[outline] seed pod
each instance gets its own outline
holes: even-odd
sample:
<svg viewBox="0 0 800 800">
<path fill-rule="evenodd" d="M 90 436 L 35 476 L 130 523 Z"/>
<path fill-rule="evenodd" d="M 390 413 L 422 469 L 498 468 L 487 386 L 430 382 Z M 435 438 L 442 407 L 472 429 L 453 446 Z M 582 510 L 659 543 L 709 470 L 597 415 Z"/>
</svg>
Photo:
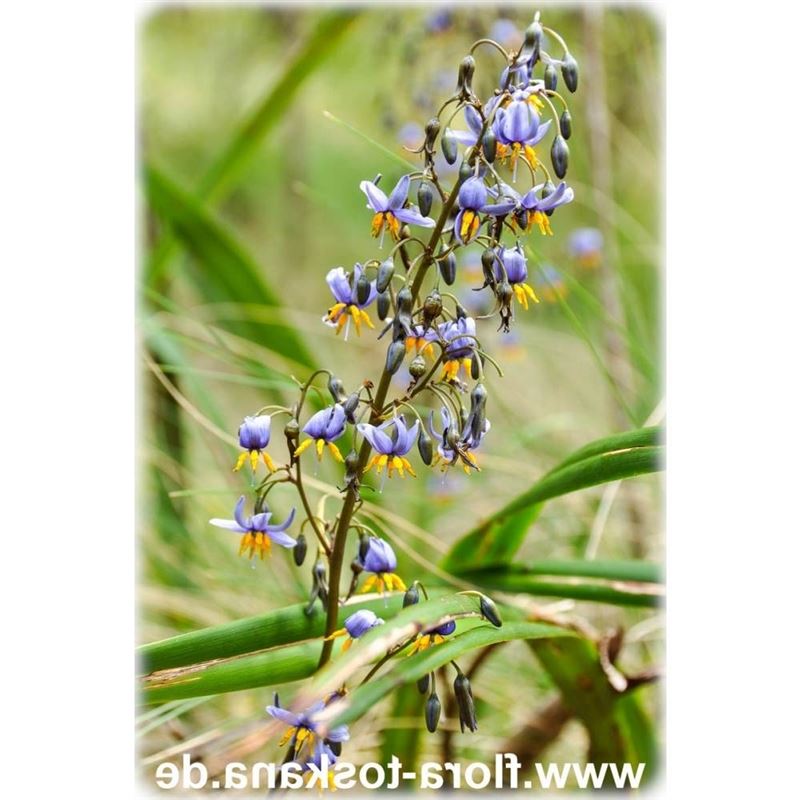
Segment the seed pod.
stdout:
<svg viewBox="0 0 800 800">
<path fill-rule="evenodd" d="M 561 134 L 565 139 L 570 139 L 572 132 L 572 124 L 571 115 L 568 110 L 565 109 L 562 113 L 559 120 L 559 126 Z"/>
<path fill-rule="evenodd" d="M 491 248 L 485 248 L 481 255 L 482 268 L 485 284 L 486 285 L 493 285 L 495 281 L 494 265 L 496 260 L 496 252 Z"/>
<path fill-rule="evenodd" d="M 344 402 L 347 398 L 347 394 L 345 390 L 343 382 L 337 377 L 331 374 L 328 381 L 328 389 L 335 403 L 339 403 Z"/>
<path fill-rule="evenodd" d="M 552 64 L 548 64 L 544 72 L 544 85 L 547 90 L 554 91 L 557 89 L 558 77 L 556 69 Z"/>
<path fill-rule="evenodd" d="M 405 345 L 403 341 L 393 341 L 388 348 L 385 369 L 390 374 L 395 374 L 402 364 L 405 353 Z"/>
<path fill-rule="evenodd" d="M 377 272 L 376 285 L 377 292 L 382 293 L 386 291 L 390 283 L 394 273 L 394 262 L 392 258 L 390 258 L 382 262 Z"/>
<path fill-rule="evenodd" d="M 409 372 L 414 379 L 419 379 L 427 372 L 427 365 L 423 356 L 418 354 L 411 362 L 409 366 Z"/>
<path fill-rule="evenodd" d="M 434 733 L 437 729 L 441 713 L 441 704 L 437 694 L 434 691 L 427 699 L 425 707 L 425 715 L 426 727 L 430 733 Z"/>
<path fill-rule="evenodd" d="M 473 56 L 467 55 L 462 60 L 459 66 L 457 86 L 457 91 L 463 96 L 472 97 L 472 79 L 474 75 L 476 63 Z"/>
<path fill-rule="evenodd" d="M 467 728 L 474 733 L 477 729 L 477 724 L 473 697 L 469 680 L 463 673 L 459 673 L 454 682 L 454 693 L 458 708 L 460 724 L 462 733 Z"/>
<path fill-rule="evenodd" d="M 370 292 L 371 288 L 369 279 L 363 271 L 356 283 L 356 294 L 357 300 L 360 305 L 365 305 L 369 299 Z"/>
<path fill-rule="evenodd" d="M 489 164 L 493 163 L 495 159 L 497 150 L 497 143 L 495 135 L 491 129 L 488 129 L 484 135 L 482 141 L 482 146 L 484 157 Z"/>
<path fill-rule="evenodd" d="M 354 392 L 349 395 L 343 405 L 344 412 L 347 419 L 351 424 L 355 424 L 355 413 L 359 405 L 359 392 Z"/>
<path fill-rule="evenodd" d="M 570 92 L 574 93 L 577 89 L 578 83 L 578 64 L 574 57 L 567 51 L 562 61 L 561 71 L 566 85 Z"/>
<path fill-rule="evenodd" d="M 443 304 L 441 294 L 434 288 L 425 299 L 423 306 L 423 314 L 424 318 L 427 322 L 431 322 L 437 318 L 441 313 Z"/>
<path fill-rule="evenodd" d="M 502 627 L 502 622 L 496 606 L 492 600 L 485 595 L 481 595 L 480 604 L 480 609 L 481 613 L 490 623 L 496 627 Z"/>
<path fill-rule="evenodd" d="M 513 298 L 513 290 L 511 286 L 507 281 L 503 280 L 496 286 L 496 296 L 497 298 L 503 306 L 508 306 L 511 302 Z"/>
<path fill-rule="evenodd" d="M 531 66 L 534 66 L 539 59 L 540 49 L 543 32 L 542 25 L 536 20 L 526 29 L 524 39 L 523 54 L 531 59 Z"/>
<path fill-rule="evenodd" d="M 457 144 L 456 140 L 451 129 L 447 128 L 441 138 L 441 147 L 442 153 L 447 163 L 451 165 L 455 164 L 458 155 Z"/>
<path fill-rule="evenodd" d="M 403 608 L 419 603 L 420 596 L 418 587 L 416 583 L 413 583 L 407 590 L 403 598 Z"/>
<path fill-rule="evenodd" d="M 413 295 L 410 288 L 408 286 L 404 286 L 398 293 L 396 299 L 397 313 L 403 313 L 410 314 L 413 306 Z"/>
<path fill-rule="evenodd" d="M 443 281 L 448 285 L 452 285 L 455 281 L 456 277 L 456 259 L 454 253 L 452 252 L 438 262 L 439 271 Z"/>
<path fill-rule="evenodd" d="M 293 549 L 293 555 L 296 566 L 302 566 L 306 557 L 307 549 L 307 542 L 304 534 L 300 533 L 297 537 L 296 542 L 297 542 Z"/>
<path fill-rule="evenodd" d="M 399 234 L 399 240 L 405 240 L 411 238 L 411 232 L 410 228 L 408 224 L 403 224 L 400 229 Z"/>
<path fill-rule="evenodd" d="M 552 181 L 548 180 L 544 185 L 542 189 L 541 194 L 542 199 L 546 198 L 554 192 L 556 188 Z M 548 216 L 552 216 L 554 212 L 554 209 L 549 209 L 544 212 Z"/>
<path fill-rule="evenodd" d="M 431 210 L 434 197 L 430 184 L 425 181 L 421 181 L 418 188 L 417 194 L 417 198 L 420 214 L 427 217 Z"/>
<path fill-rule="evenodd" d="M 417 686 L 419 693 L 425 695 L 428 691 L 430 680 L 430 675 L 429 673 L 420 678 L 417 682 Z"/>
<path fill-rule="evenodd" d="M 290 419 L 286 424 L 284 428 L 284 434 L 288 442 L 296 442 L 299 437 L 300 428 L 296 419 Z"/>
<path fill-rule="evenodd" d="M 423 462 L 429 467 L 432 462 L 433 454 L 432 443 L 432 439 L 424 429 L 421 429 L 418 438 L 418 451 Z"/>
<path fill-rule="evenodd" d="M 554 138 L 551 148 L 551 159 L 554 170 L 558 178 L 563 179 L 567 173 L 569 154 L 569 149 L 565 139 L 560 134 Z"/>
<path fill-rule="evenodd" d="M 388 291 L 378 293 L 377 298 L 377 303 L 376 301 L 378 319 L 385 320 L 391 309 L 391 297 Z"/>
<path fill-rule="evenodd" d="M 476 352 L 471 360 L 470 371 L 470 375 L 473 380 L 479 380 L 482 373 L 483 363 L 482 356 Z"/>
</svg>

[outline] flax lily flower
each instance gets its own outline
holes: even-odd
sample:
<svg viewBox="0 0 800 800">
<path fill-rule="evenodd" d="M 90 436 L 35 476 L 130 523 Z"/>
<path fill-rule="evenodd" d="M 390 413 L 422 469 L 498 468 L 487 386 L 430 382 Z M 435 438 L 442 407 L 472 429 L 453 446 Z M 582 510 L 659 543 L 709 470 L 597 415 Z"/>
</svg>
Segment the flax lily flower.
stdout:
<svg viewBox="0 0 800 800">
<path fill-rule="evenodd" d="M 348 617 L 345 621 L 343 628 L 337 630 L 325 639 L 331 639 L 343 636 L 348 636 L 343 645 L 342 652 L 346 651 L 351 647 L 353 642 L 361 637 L 368 631 L 377 626 L 384 624 L 384 620 L 379 617 L 369 609 L 361 609 Z"/>
<path fill-rule="evenodd" d="M 271 429 L 271 418 L 267 414 L 257 416 L 246 416 L 240 426 L 238 432 L 239 444 L 245 450 L 238 458 L 234 471 L 239 471 L 249 458 L 254 473 L 256 469 L 259 455 L 261 455 L 265 465 L 270 472 L 276 472 L 276 466 L 265 449 L 269 445 Z"/>
<path fill-rule="evenodd" d="M 503 267 L 505 271 L 505 275 L 514 292 L 516 299 L 524 309 L 528 310 L 528 297 L 535 303 L 539 303 L 539 300 L 531 286 L 527 283 L 528 271 L 526 259 L 518 244 L 515 248 L 496 248 L 495 276 L 498 281 L 503 280 Z"/>
<path fill-rule="evenodd" d="M 424 330 L 422 325 L 417 324 L 410 327 L 410 334 L 406 335 L 405 340 L 406 352 L 409 353 L 414 349 L 418 355 L 421 354 L 433 360 L 435 354 L 434 352 L 433 343 L 436 339 L 435 331 L 431 328 Z"/>
<path fill-rule="evenodd" d="M 437 432 L 434 426 L 434 412 L 431 411 L 428 425 L 431 436 L 439 442 L 437 449 L 436 460 L 443 462 L 443 470 L 454 464 L 460 459 L 463 464 L 464 472 L 470 475 L 470 469 L 479 469 L 474 452 L 480 445 L 484 435 L 491 429 L 491 423 L 486 419 L 475 437 L 471 430 L 467 430 L 466 435 L 462 435 L 452 417 L 447 407 L 443 406 L 440 412 L 442 427 L 442 433 Z"/>
<path fill-rule="evenodd" d="M 317 459 L 321 460 L 324 448 L 326 445 L 334 458 L 343 464 L 344 459 L 334 442 L 344 434 L 346 427 L 346 416 L 343 407 L 337 404 L 321 410 L 313 415 L 303 428 L 303 432 L 307 434 L 310 438 L 301 443 L 295 451 L 295 457 L 299 457 L 312 443 L 316 443 Z"/>
<path fill-rule="evenodd" d="M 302 712 L 294 713 L 281 707 L 276 693 L 274 705 L 267 706 L 266 710 L 269 715 L 289 726 L 280 741 L 278 746 L 282 746 L 291 740 L 295 755 L 301 751 L 304 745 L 308 745 L 309 751 L 315 747 L 315 741 L 318 737 L 318 724 L 315 719 L 325 708 L 329 703 L 324 700 L 320 700 Z M 350 740 L 348 725 L 342 725 L 331 729 L 325 734 L 325 741 L 342 743 Z"/>
<path fill-rule="evenodd" d="M 516 212 L 525 212 L 527 220 L 524 226 L 524 231 L 529 232 L 534 224 L 538 225 L 540 232 L 544 235 L 553 235 L 547 213 L 562 205 L 569 203 L 574 199 L 574 190 L 562 180 L 551 194 L 543 198 L 539 194 L 544 187 L 544 183 L 537 185 L 523 195 L 516 192 L 513 188 L 503 184 L 502 189 L 504 195 L 514 198 L 517 203 Z M 512 217 L 513 222 L 519 221 Z"/>
<path fill-rule="evenodd" d="M 375 466 L 379 475 L 386 466 L 389 478 L 395 468 L 400 476 L 404 478 L 404 470 L 408 471 L 414 478 L 416 475 L 409 461 L 405 457 L 415 443 L 420 425 L 418 420 L 408 429 L 406 425 L 404 416 L 400 415 L 378 426 L 362 423 L 357 426 L 358 431 L 365 437 L 375 451 L 375 453 L 366 468 L 365 472 Z M 385 431 L 393 426 L 391 435 Z"/>
<path fill-rule="evenodd" d="M 435 227 L 435 222 L 432 218 L 422 216 L 417 209 L 404 207 L 407 200 L 410 183 L 410 175 L 404 175 L 397 183 L 388 198 L 382 190 L 372 181 L 364 181 L 360 182 L 360 188 L 367 197 L 368 202 L 367 207 L 374 212 L 371 231 L 373 237 L 381 236 L 381 247 L 385 228 L 388 228 L 393 238 L 399 240 L 401 223 L 405 223 L 417 225 L 424 227 Z"/>
<path fill-rule="evenodd" d="M 414 642 L 409 651 L 408 655 L 412 655 L 415 653 L 420 652 L 432 646 L 438 645 L 445 641 L 445 637 L 453 633 L 456 627 L 456 623 L 453 619 L 440 625 L 428 632 L 418 637 Z"/>
<path fill-rule="evenodd" d="M 355 325 L 357 336 L 361 334 L 361 323 L 364 322 L 370 329 L 375 327 L 368 313 L 363 310 L 375 300 L 377 293 L 374 280 L 369 285 L 369 291 L 365 302 L 359 302 L 358 297 L 357 284 L 364 271 L 362 265 L 357 263 L 354 267 L 352 278 L 352 282 L 343 268 L 339 267 L 330 270 L 326 277 L 326 281 L 336 301 L 323 318 L 323 322 L 336 329 L 337 336 L 351 318 Z"/>
<path fill-rule="evenodd" d="M 484 213 L 496 216 L 501 216 L 510 212 L 517 205 L 514 200 L 489 205 L 489 192 L 481 177 L 471 177 L 464 182 L 459 189 L 458 200 L 460 209 L 455 219 L 454 228 L 455 237 L 459 243 L 466 244 L 476 236 L 480 227 L 479 213 Z"/>
<path fill-rule="evenodd" d="M 363 594 L 370 591 L 375 587 L 379 592 L 395 590 L 405 591 L 407 587 L 399 576 L 393 572 L 397 567 L 396 556 L 391 546 L 386 541 L 373 536 L 369 538 L 367 550 L 361 562 L 365 572 L 371 573 L 360 590 Z"/>
<path fill-rule="evenodd" d="M 442 378 L 448 381 L 455 381 L 459 371 L 462 366 L 468 376 L 471 370 L 472 359 L 475 355 L 476 339 L 475 341 L 476 329 L 475 319 L 469 316 L 442 323 L 439 328 L 440 335 L 447 344 L 444 351 L 444 360 Z"/>
<path fill-rule="evenodd" d="M 210 520 L 210 524 L 238 533 L 242 535 L 239 551 L 239 555 L 243 555 L 248 550 L 251 559 L 257 551 L 262 561 L 265 554 L 269 554 L 271 550 L 271 542 L 286 548 L 293 548 L 297 543 L 295 539 L 284 533 L 291 525 L 295 516 L 295 509 L 293 508 L 284 522 L 277 525 L 268 524 L 273 514 L 265 507 L 263 512 L 246 517 L 243 512 L 245 501 L 245 497 L 241 495 L 234 509 L 234 520 L 228 520 L 215 518 Z"/>
<path fill-rule="evenodd" d="M 497 110 L 492 127 L 498 144 L 497 156 L 501 161 L 509 158 L 515 179 L 518 156 L 523 155 L 532 168 L 539 164 L 534 146 L 542 140 L 549 130 L 551 121 L 541 122 L 535 104 L 542 105 L 536 95 L 525 91 L 516 91 L 508 105 Z"/>
</svg>

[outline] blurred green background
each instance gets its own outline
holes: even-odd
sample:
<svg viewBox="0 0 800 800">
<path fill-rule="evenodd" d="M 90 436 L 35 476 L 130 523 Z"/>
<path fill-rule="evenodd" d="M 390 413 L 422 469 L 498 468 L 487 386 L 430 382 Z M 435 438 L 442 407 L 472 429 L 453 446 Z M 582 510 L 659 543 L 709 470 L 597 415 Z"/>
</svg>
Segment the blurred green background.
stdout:
<svg viewBox="0 0 800 800">
<path fill-rule="evenodd" d="M 421 142 L 421 127 L 454 88 L 458 62 L 475 39 L 496 33 L 512 48 L 537 7 L 496 5 L 446 11 L 428 6 L 343 10 L 166 6 L 142 20 L 139 35 L 140 165 L 144 171 L 141 225 L 140 330 L 143 371 L 140 385 L 139 640 L 147 642 L 306 599 L 311 558 L 298 570 L 282 552 L 255 566 L 237 556 L 237 539 L 208 525 L 209 517 L 229 517 L 237 496 L 249 488 L 249 474 L 233 474 L 236 429 L 242 417 L 269 402 L 292 402 L 292 375 L 304 380 L 314 364 L 328 366 L 350 386 L 381 374 L 385 344 L 368 335 L 345 342 L 320 321 L 330 302 L 325 272 L 381 255 L 369 234 L 370 214 L 357 184 L 381 172 L 389 189 L 416 157 L 401 146 Z M 504 366 L 505 378 L 488 371 L 490 434 L 480 450 L 482 472 L 469 477 L 419 468 L 417 480 L 389 481 L 381 494 L 369 495 L 408 523 L 387 533 L 400 557 L 400 574 L 411 579 L 439 560 L 457 538 L 577 448 L 593 439 L 662 420 L 660 315 L 662 71 L 658 22 L 634 7 L 598 11 L 545 6 L 543 21 L 563 35 L 582 67 L 579 92 L 569 97 L 573 120 L 569 180 L 577 199 L 553 215 L 553 238 L 531 233 L 531 277 L 544 302 L 518 314 L 512 335 L 497 334 L 490 320 L 481 334 L 484 345 Z M 653 475 L 560 497 L 546 505 L 519 554 L 524 560 L 599 557 L 662 561 L 661 485 Z M 251 690 L 190 702 L 156 726 L 142 722 L 139 746 L 146 772 L 170 754 L 190 746 L 210 764 L 278 758 L 278 748 L 257 738 L 271 692 Z M 554 698 L 552 681 L 523 643 L 514 641 L 489 658 L 474 685 L 481 720 L 479 733 L 452 737 L 457 757 L 490 761 Z M 627 631 L 619 662 L 631 672 L 659 663 L 663 655 L 661 612 L 540 598 L 578 614 L 599 632 L 620 625 Z M 389 731 L 423 730 L 422 701 L 404 708 L 389 698 L 353 728 L 347 758 L 357 763 L 377 757 Z M 567 717 L 542 745 L 547 760 L 580 761 L 586 757 L 587 735 L 580 723 Z M 597 265 L 585 266 L 567 247 L 573 230 L 598 227 L 606 237 Z M 485 95 L 502 67 L 496 52 L 478 50 L 477 89 Z M 475 304 L 476 268 L 462 261 L 456 293 Z M 433 761 L 442 755 L 440 736 L 418 737 L 419 756 Z M 296 501 L 287 487 L 269 495 L 279 520 Z M 305 472 L 334 486 L 341 477 L 328 462 L 313 471 L 311 458 Z M 658 718 L 658 685 L 640 689 L 646 708 Z M 284 455 L 279 425 L 272 439 Z"/>
</svg>

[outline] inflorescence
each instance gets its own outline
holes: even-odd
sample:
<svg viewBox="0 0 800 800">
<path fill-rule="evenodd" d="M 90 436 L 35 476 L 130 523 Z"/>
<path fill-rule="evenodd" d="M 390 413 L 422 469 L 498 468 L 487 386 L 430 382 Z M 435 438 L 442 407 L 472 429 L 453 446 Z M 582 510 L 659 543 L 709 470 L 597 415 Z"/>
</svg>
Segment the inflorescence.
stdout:
<svg viewBox="0 0 800 800">
<path fill-rule="evenodd" d="M 321 666 L 330 659 L 335 639 L 345 637 L 344 650 L 385 622 L 371 610 L 355 610 L 339 628 L 340 582 L 349 531 L 358 536 L 347 600 L 357 591 L 405 592 L 403 606 L 419 603 L 421 584 L 415 580 L 408 589 L 398 573 L 395 552 L 359 515 L 367 472 L 379 479 L 417 477 L 413 449 L 424 467 L 461 468 L 468 475 L 480 469 L 477 453 L 490 429 L 484 371 L 488 363 L 502 375 L 499 365 L 481 346 L 479 323 L 496 317 L 501 331 L 510 331 L 517 310 L 527 310 L 540 301 L 529 279 L 525 240 L 531 234 L 552 235 L 551 218 L 557 208 L 572 201 L 574 192 L 566 183 L 572 120 L 564 96 L 557 91 L 558 71 L 570 92 L 577 90 L 578 66 L 559 34 L 542 25 L 537 14 L 518 49 L 509 52 L 495 39 L 479 39 L 459 64 L 455 90 L 424 127 L 424 141 L 412 151 L 421 157 L 422 169 L 402 176 L 387 195 L 380 186 L 381 176 L 360 182 L 370 213 L 363 222 L 384 253 L 351 268 L 333 267 L 325 278 L 334 300 L 322 318 L 337 334 L 373 330 L 386 347 L 385 365 L 377 383 L 367 380 L 350 392 L 329 369 L 318 370 L 300 385 L 298 401 L 291 407 L 267 406 L 244 418 L 237 435 L 242 449 L 233 469 L 248 467 L 256 477 L 263 462 L 267 476 L 257 481 L 251 516 L 244 495 L 236 503 L 232 520 L 212 519 L 211 523 L 240 535 L 240 554 L 263 559 L 274 544 L 293 551 L 295 564 L 302 565 L 307 553 L 306 527 L 310 527 L 318 546 L 307 613 L 319 602 L 327 615 Z M 346 727 L 320 730 L 314 717 L 344 694 L 345 687 L 298 714 L 280 707 L 277 698 L 267 712 L 289 726 L 283 741 L 289 744 L 287 759 L 303 764 L 335 761 L 349 735 Z M 301 459 L 308 449 L 341 465 L 342 508 L 329 520 L 312 512 L 303 482 Z M 454 283 L 460 264 L 479 255 L 483 283 L 473 291 L 489 293 L 488 313 L 471 316 L 447 287 Z M 288 483 L 296 489 L 305 517 L 295 535 L 287 533 L 297 515 L 294 507 L 281 523 L 274 525 L 266 497 L 273 487 Z M 401 652 L 413 654 L 444 642 L 456 629 L 456 619 L 445 619 L 386 653 L 386 659 Z M 506 61 L 489 96 L 476 94 L 476 50 L 493 47 Z M 457 672 L 453 692 L 462 730 L 478 728 L 469 678 L 452 662 Z M 428 730 L 436 730 L 441 710 L 433 672 L 418 682 L 426 698 L 424 716 Z M 271 440 L 273 416 L 288 415 L 283 432 L 290 456 L 280 465 Z M 326 374 L 331 403 L 309 415 L 306 407 L 310 389 L 321 395 L 314 381 Z M 405 362 L 410 380 L 398 397 L 388 399 L 393 379 Z M 480 595 L 481 616 L 498 627 L 501 621 L 491 599 Z M 457 169 L 454 186 L 446 186 L 438 173 L 443 161 Z M 546 37 L 562 51 L 559 59 L 543 49 Z M 542 152 L 548 139 L 551 171 Z"/>
</svg>

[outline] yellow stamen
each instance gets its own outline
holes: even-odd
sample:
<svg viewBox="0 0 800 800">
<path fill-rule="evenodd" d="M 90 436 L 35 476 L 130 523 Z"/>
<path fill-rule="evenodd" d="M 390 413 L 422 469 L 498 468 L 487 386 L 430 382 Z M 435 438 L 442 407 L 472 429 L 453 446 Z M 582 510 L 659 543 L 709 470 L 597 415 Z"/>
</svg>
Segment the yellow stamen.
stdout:
<svg viewBox="0 0 800 800">
<path fill-rule="evenodd" d="M 407 587 L 401 578 L 396 573 L 388 573 L 383 576 L 386 582 L 387 589 L 391 590 L 406 591 Z"/>
<path fill-rule="evenodd" d="M 539 165 L 539 160 L 535 150 L 532 146 L 526 144 L 524 149 L 526 158 L 531 167 L 535 169 Z"/>
<path fill-rule="evenodd" d="M 416 478 L 417 477 L 410 463 L 407 458 L 401 458 L 403 465 L 410 475 Z"/>
<path fill-rule="evenodd" d="M 532 228 L 534 224 L 538 225 L 540 231 L 542 235 L 553 235 L 549 219 L 546 214 L 540 211 L 536 211 L 529 219 L 529 224 L 528 229 Z"/>
<path fill-rule="evenodd" d="M 244 452 L 239 455 L 236 464 L 233 469 L 235 472 L 240 470 L 245 463 L 248 457 L 248 452 Z"/>
<path fill-rule="evenodd" d="M 544 104 L 540 98 L 535 94 L 531 94 L 528 98 L 528 102 L 532 105 L 539 109 L 544 108 Z"/>
<path fill-rule="evenodd" d="M 373 574 L 368 577 L 365 581 L 361 589 L 361 593 L 366 593 L 372 590 L 378 580 L 378 576 Z"/>
<path fill-rule="evenodd" d="M 334 321 L 338 319 L 342 311 L 346 308 L 346 303 L 338 302 L 331 307 L 328 311 L 328 320 Z"/>
<path fill-rule="evenodd" d="M 400 457 L 394 455 L 391 460 L 390 465 L 389 471 L 391 476 L 392 468 L 397 469 L 398 473 L 401 478 L 404 477 L 404 466 Z"/>
<path fill-rule="evenodd" d="M 356 305 L 350 305 L 347 312 L 352 317 L 355 327 L 357 336 L 361 336 L 361 320 L 359 310 Z"/>
<path fill-rule="evenodd" d="M 332 640 L 332 639 L 347 635 L 347 631 L 346 628 L 342 628 L 335 631 L 329 636 L 325 637 L 325 641 Z"/>
<path fill-rule="evenodd" d="M 344 459 L 338 447 L 334 443 L 330 442 L 328 444 L 328 448 L 330 452 L 334 459 L 340 463 L 344 463 Z"/>
<path fill-rule="evenodd" d="M 275 472 L 277 468 L 274 463 L 274 462 L 270 456 L 266 451 L 262 451 L 262 458 L 267 469 L 271 472 Z"/>
<path fill-rule="evenodd" d="M 310 438 L 300 444 L 296 449 L 294 455 L 295 457 L 299 457 L 305 450 L 313 444 L 314 440 Z"/>
<path fill-rule="evenodd" d="M 387 467 L 388 459 L 388 455 L 380 455 L 377 461 L 377 467 L 376 471 L 379 476 L 386 465 Z"/>
<path fill-rule="evenodd" d="M 345 641 L 342 648 L 342 652 L 347 652 L 345 651 L 349 650 L 352 645 L 354 640 L 351 638 L 349 638 L 345 640 Z"/>
<path fill-rule="evenodd" d="M 292 737 L 297 731 L 297 727 L 289 727 L 284 733 L 279 742 L 279 746 L 285 745 Z"/>
<path fill-rule="evenodd" d="M 526 310 L 528 309 L 528 299 L 525 292 L 520 284 L 516 284 L 513 286 L 513 290 L 519 304 Z"/>
<path fill-rule="evenodd" d="M 458 360 L 450 360 L 445 362 L 442 373 L 442 378 L 450 382 L 454 381 L 457 375 L 460 365 Z"/>
<path fill-rule="evenodd" d="M 472 209 L 466 209 L 463 213 L 461 223 L 460 237 L 464 243 L 469 242 L 475 235 L 480 225 L 480 221 L 478 216 Z"/>
<path fill-rule="evenodd" d="M 325 443 L 324 439 L 317 439 L 316 442 L 316 449 L 318 460 L 321 460 L 324 447 Z"/>
<path fill-rule="evenodd" d="M 532 287 L 526 283 L 520 284 L 527 295 L 527 296 L 531 298 L 535 303 L 539 303 L 539 300 L 534 291 Z"/>
<path fill-rule="evenodd" d="M 471 371 L 472 359 L 468 357 L 461 359 L 461 363 L 464 368 L 466 375 L 470 375 Z"/>
<path fill-rule="evenodd" d="M 347 319 L 347 314 L 343 313 L 339 318 L 336 324 L 336 334 L 338 335 L 344 327 L 346 323 Z"/>
<path fill-rule="evenodd" d="M 371 235 L 374 237 L 378 237 L 384 225 L 384 212 L 377 212 L 374 216 L 372 221 L 371 228 Z"/>
<path fill-rule="evenodd" d="M 257 468 L 258 460 L 258 450 L 251 450 L 249 454 L 250 458 L 250 462 L 252 471 L 255 472 Z"/>
<path fill-rule="evenodd" d="M 369 328 L 374 329 L 374 325 L 368 313 L 362 309 L 357 309 L 358 314 L 360 315 L 361 319 Z"/>
<path fill-rule="evenodd" d="M 386 222 L 392 236 L 395 240 L 399 240 L 400 224 L 399 220 L 390 212 L 386 212 Z"/>
</svg>

